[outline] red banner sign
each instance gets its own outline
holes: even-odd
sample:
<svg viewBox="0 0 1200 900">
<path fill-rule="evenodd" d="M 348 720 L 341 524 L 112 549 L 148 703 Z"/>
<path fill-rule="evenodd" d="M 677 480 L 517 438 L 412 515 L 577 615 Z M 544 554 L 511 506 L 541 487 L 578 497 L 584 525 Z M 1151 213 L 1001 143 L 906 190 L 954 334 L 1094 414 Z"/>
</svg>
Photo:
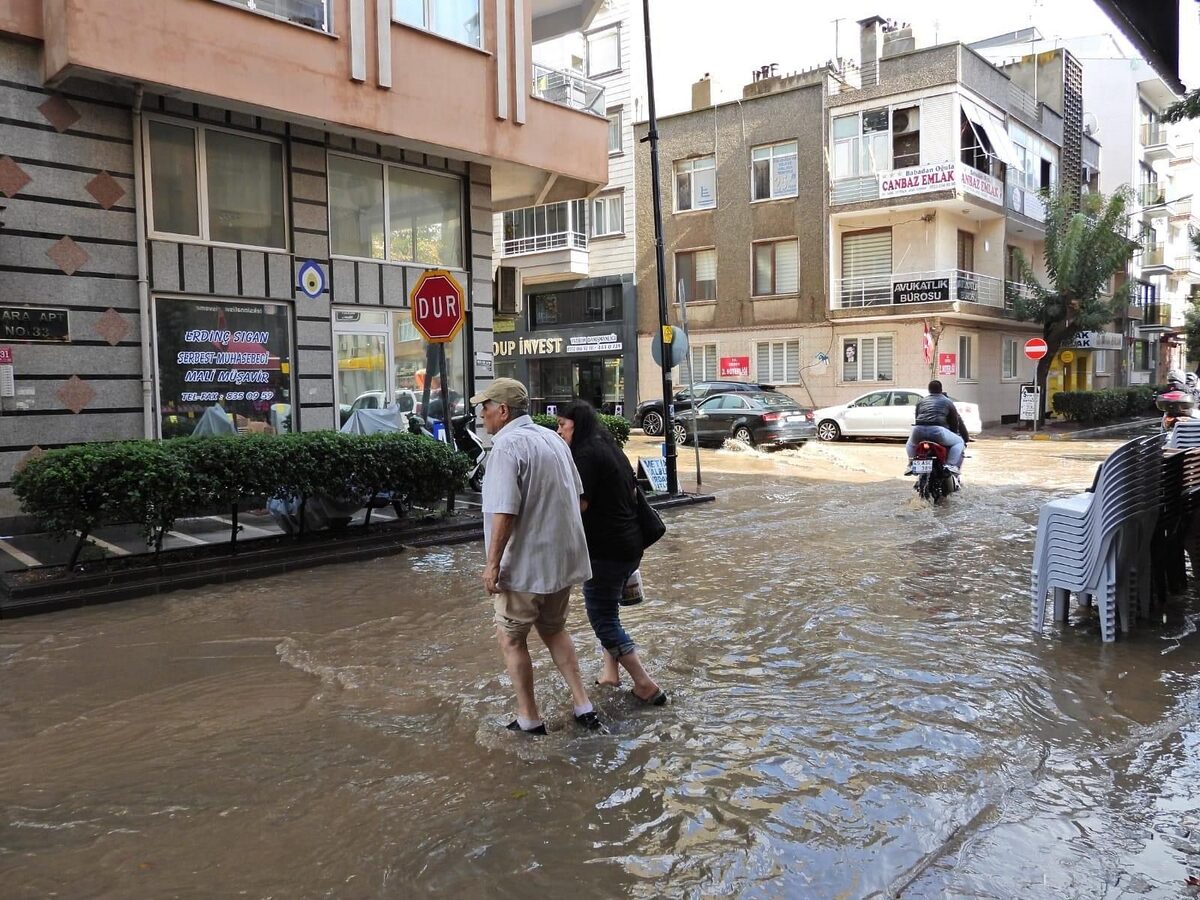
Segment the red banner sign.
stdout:
<svg viewBox="0 0 1200 900">
<path fill-rule="evenodd" d="M 955 375 L 957 371 L 957 355 L 954 353 L 938 353 L 938 371 L 940 375 Z"/>
<path fill-rule="evenodd" d="M 749 377 L 750 373 L 750 358 L 747 356 L 738 356 L 734 357 L 723 357 L 719 358 L 719 376 L 723 378 L 730 377 Z"/>
</svg>

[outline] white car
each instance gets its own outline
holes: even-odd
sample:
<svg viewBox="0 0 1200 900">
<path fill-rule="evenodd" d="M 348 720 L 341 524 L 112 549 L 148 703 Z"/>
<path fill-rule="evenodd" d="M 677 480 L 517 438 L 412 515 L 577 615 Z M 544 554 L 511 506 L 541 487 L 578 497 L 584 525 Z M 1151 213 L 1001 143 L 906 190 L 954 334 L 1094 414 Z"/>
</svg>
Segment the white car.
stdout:
<svg viewBox="0 0 1200 900">
<path fill-rule="evenodd" d="M 873 391 L 858 397 L 849 403 L 816 410 L 814 414 L 818 438 L 823 441 L 835 441 L 843 437 L 873 436 L 878 437 L 908 437 L 913 426 L 916 403 L 929 394 L 927 390 L 918 388 L 899 388 Z M 956 401 L 955 406 L 969 433 L 974 436 L 982 430 L 980 411 L 976 404 Z"/>
</svg>

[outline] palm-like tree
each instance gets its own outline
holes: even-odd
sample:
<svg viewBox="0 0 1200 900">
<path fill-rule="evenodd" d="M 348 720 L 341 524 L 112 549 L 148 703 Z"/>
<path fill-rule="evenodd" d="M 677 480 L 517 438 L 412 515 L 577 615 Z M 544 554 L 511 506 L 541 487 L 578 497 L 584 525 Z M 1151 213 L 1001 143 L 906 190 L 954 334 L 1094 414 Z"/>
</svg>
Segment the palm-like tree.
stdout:
<svg viewBox="0 0 1200 900">
<path fill-rule="evenodd" d="M 1046 212 L 1044 255 L 1047 282 L 1044 286 L 1027 259 L 1020 255 L 1021 278 L 1031 289 L 1014 298 L 1014 312 L 1019 319 L 1040 322 L 1048 352 L 1038 363 L 1037 382 L 1044 394 L 1047 376 L 1052 361 L 1060 348 L 1078 332 L 1098 329 L 1112 320 L 1116 311 L 1128 303 L 1131 285 L 1125 282 L 1110 296 L 1105 296 L 1113 275 L 1124 272 L 1139 244 L 1128 236 L 1132 192 L 1126 186 L 1106 198 L 1099 194 L 1088 194 L 1080 198 L 1058 193 L 1042 194 Z"/>
</svg>

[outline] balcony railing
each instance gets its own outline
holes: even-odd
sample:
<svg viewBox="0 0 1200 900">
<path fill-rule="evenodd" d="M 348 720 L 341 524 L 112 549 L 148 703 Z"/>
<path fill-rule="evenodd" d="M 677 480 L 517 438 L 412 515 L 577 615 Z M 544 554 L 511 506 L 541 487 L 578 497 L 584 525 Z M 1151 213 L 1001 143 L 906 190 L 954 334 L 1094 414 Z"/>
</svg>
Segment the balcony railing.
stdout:
<svg viewBox="0 0 1200 900">
<path fill-rule="evenodd" d="M 1157 206 L 1165 203 L 1165 192 L 1163 186 L 1156 182 L 1148 182 L 1140 185 L 1138 189 L 1138 199 L 1143 207 Z"/>
<path fill-rule="evenodd" d="M 588 241 L 586 219 L 586 200 L 580 199 L 509 211 L 503 214 L 503 257 L 565 249 L 588 250 Z"/>
<path fill-rule="evenodd" d="M 1159 123 L 1145 123 L 1140 126 L 1140 141 L 1142 146 L 1146 147 L 1163 145 L 1167 143 L 1167 131 L 1166 127 Z"/>
<path fill-rule="evenodd" d="M 1191 253 L 1178 254 L 1174 259 L 1174 270 L 1176 274 L 1184 274 L 1193 275 L 1200 274 L 1200 261 L 1198 261 L 1196 255 Z"/>
<path fill-rule="evenodd" d="M 1008 89 L 1008 102 L 1010 111 L 1021 113 L 1031 120 L 1038 120 L 1038 103 L 1034 96 L 1010 81 Z"/>
<path fill-rule="evenodd" d="M 258 12 L 277 17 L 287 21 L 328 32 L 330 28 L 329 13 L 330 0 L 218 0 L 231 5 L 242 6 Z"/>
<path fill-rule="evenodd" d="M 1143 269 L 1150 268 L 1158 268 L 1173 269 L 1173 262 L 1167 255 L 1166 245 L 1160 244 L 1152 244 L 1144 247 L 1142 251 L 1140 264 Z"/>
<path fill-rule="evenodd" d="M 1143 317 L 1140 327 L 1145 328 L 1166 328 L 1171 326 L 1172 309 L 1170 303 L 1155 303 L 1145 305 Z"/>
<path fill-rule="evenodd" d="M 881 306 L 907 306 L 927 303 L 960 301 L 1001 309 L 1008 307 L 1004 280 L 964 270 L 956 269 L 894 274 L 859 278 L 844 278 L 835 282 L 833 296 L 834 308 L 844 309 Z"/>
<path fill-rule="evenodd" d="M 535 63 L 533 67 L 533 93 L 536 97 L 602 117 L 606 115 L 604 86 L 590 80 L 577 73 L 549 68 Z"/>
</svg>

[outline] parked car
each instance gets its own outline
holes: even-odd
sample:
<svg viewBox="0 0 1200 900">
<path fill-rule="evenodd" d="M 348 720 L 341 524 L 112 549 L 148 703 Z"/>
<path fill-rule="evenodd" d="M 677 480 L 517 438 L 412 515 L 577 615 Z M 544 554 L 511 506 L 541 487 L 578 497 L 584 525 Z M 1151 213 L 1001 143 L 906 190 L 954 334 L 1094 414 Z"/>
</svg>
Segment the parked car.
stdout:
<svg viewBox="0 0 1200 900">
<path fill-rule="evenodd" d="M 843 437 L 908 437 L 914 422 L 914 406 L 929 393 L 923 388 L 901 388 L 873 391 L 858 397 L 849 403 L 818 409 L 814 414 L 818 438 L 823 441 L 835 441 Z M 982 428 L 979 407 L 973 403 L 955 401 L 955 405 L 970 434 L 975 436 Z"/>
<path fill-rule="evenodd" d="M 774 385 L 731 381 L 706 381 L 695 383 L 695 398 L 689 388 L 683 388 L 674 394 L 674 409 L 676 414 L 691 408 L 694 400 L 700 400 L 719 393 L 736 392 L 775 392 Z M 662 399 L 644 401 L 639 404 L 633 420 L 634 427 L 642 427 L 645 434 L 655 436 L 663 433 L 664 417 Z"/>
<path fill-rule="evenodd" d="M 779 446 L 801 444 L 817 435 L 812 408 L 803 407 L 786 395 L 775 391 L 719 393 L 701 400 L 697 406 L 678 413 L 673 424 L 673 436 L 677 445 L 690 441 L 694 426 L 699 444 L 720 444 L 729 438 L 751 445 Z"/>
</svg>

